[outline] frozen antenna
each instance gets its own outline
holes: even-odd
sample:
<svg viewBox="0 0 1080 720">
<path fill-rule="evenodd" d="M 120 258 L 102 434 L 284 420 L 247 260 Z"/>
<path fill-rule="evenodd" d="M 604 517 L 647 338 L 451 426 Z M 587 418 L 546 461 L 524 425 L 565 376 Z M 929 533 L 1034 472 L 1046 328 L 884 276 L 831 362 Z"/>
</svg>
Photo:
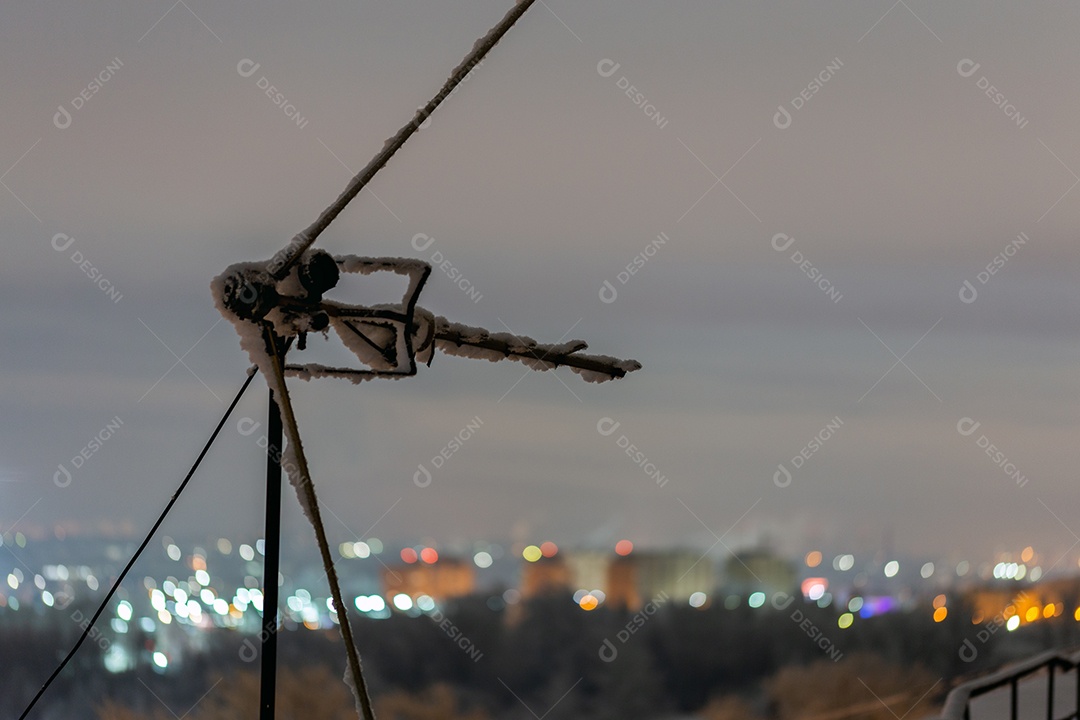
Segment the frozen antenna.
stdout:
<svg viewBox="0 0 1080 720">
<path fill-rule="evenodd" d="M 264 347 L 264 328 L 280 338 L 299 338 L 302 346 L 308 332 L 320 332 L 332 328 L 365 367 L 361 369 L 332 367 L 317 364 L 285 365 L 284 374 L 303 378 L 342 377 L 356 382 L 376 378 L 398 378 L 417 374 L 417 361 L 430 365 L 436 349 L 450 355 L 491 360 L 513 359 L 539 371 L 566 365 L 588 381 L 597 382 L 620 378 L 642 366 L 635 361 L 581 353 L 589 346 L 579 339 L 559 344 L 542 344 L 528 337 L 454 323 L 417 306 L 417 300 L 432 270 L 429 264 L 415 259 L 395 258 L 333 257 L 322 250 L 307 251 L 282 279 L 276 281 L 270 272 L 256 264 L 236 264 L 214 282 L 220 309 L 247 339 L 245 346 L 258 364 Z M 408 278 L 408 288 L 399 303 L 374 306 L 349 305 L 333 301 L 323 296 L 336 285 L 342 272 L 368 274 L 382 271 L 396 273 Z"/>
<path fill-rule="evenodd" d="M 418 363 L 431 364 L 435 349 L 453 355 L 491 360 L 512 359 L 539 371 L 565 366 L 592 383 L 616 379 L 642 367 L 635 361 L 582 353 L 588 346 L 580 339 L 560 344 L 541 344 L 531 338 L 453 323 L 418 306 L 417 301 L 432 270 L 426 262 L 405 258 L 337 256 L 311 248 L 318 236 L 383 167 L 536 0 L 519 0 L 498 25 L 476 43 L 472 50 L 453 71 L 437 95 L 391 138 L 331 205 L 269 261 L 234 264 L 212 282 L 217 307 L 241 335 L 241 344 L 268 382 L 271 400 L 268 439 L 274 451 L 268 453 L 264 589 L 261 719 L 273 718 L 276 651 L 277 573 L 281 466 L 286 468 L 304 512 L 314 529 L 349 662 L 345 680 L 355 693 L 358 715 L 373 720 L 372 708 L 320 512 L 286 382 L 287 375 L 301 378 L 340 377 L 356 382 L 377 378 L 399 378 L 416 375 Z M 346 304 L 327 297 L 345 272 L 366 275 L 378 272 L 396 273 L 407 279 L 408 288 L 399 302 L 368 306 Z M 308 332 L 326 332 L 332 328 L 363 367 L 349 368 L 309 364 L 287 365 L 284 357 L 295 341 L 297 350 L 304 350 Z M 287 447 L 281 452 L 283 430 L 288 439 Z"/>
</svg>

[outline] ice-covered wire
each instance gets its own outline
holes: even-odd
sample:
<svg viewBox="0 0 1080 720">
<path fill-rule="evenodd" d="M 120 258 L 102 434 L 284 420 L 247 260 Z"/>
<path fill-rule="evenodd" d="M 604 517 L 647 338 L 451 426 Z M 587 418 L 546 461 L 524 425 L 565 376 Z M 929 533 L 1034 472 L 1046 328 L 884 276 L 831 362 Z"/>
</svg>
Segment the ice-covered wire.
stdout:
<svg viewBox="0 0 1080 720">
<path fill-rule="evenodd" d="M 413 119 L 387 140 L 380 152 L 352 179 L 338 198 L 320 214 L 315 222 L 295 237 L 270 263 L 269 269 L 276 279 L 282 279 L 289 269 L 314 242 L 321 233 L 390 160 L 393 156 L 499 41 L 536 0 L 518 0 L 516 4 L 495 27 L 475 43 L 471 51 L 453 71 L 440 90 L 425 106 L 419 109 Z"/>
<path fill-rule="evenodd" d="M 38 691 L 18 719 L 25 720 L 42 696 L 67 665 L 93 630 L 96 622 L 104 611 L 129 572 L 167 516 L 198 468 L 233 411 L 255 376 L 257 369 L 251 368 L 245 381 L 227 409 L 185 477 L 132 557 L 114 582 L 97 610 L 86 625 L 83 632 L 75 644 Z"/>
<path fill-rule="evenodd" d="M 272 329 L 266 327 L 267 341 L 285 431 L 301 477 L 300 483 L 293 483 L 303 494 L 308 517 L 314 529 L 322 560 L 328 579 L 335 610 L 338 616 L 341 635 L 346 646 L 346 652 L 356 700 L 364 720 L 374 720 L 374 713 L 366 684 L 363 675 L 359 657 L 352 635 L 347 612 L 347 607 L 344 602 L 311 477 L 302 444 L 295 415 L 285 380 L 284 369 L 276 340 L 272 335 Z"/>
</svg>

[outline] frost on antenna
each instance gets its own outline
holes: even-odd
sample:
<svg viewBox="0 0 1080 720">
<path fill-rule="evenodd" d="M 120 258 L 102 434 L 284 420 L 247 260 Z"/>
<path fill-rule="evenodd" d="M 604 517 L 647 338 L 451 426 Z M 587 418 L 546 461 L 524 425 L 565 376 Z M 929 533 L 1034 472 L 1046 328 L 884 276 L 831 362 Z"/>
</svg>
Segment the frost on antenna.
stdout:
<svg viewBox="0 0 1080 720">
<path fill-rule="evenodd" d="M 213 280 L 212 289 L 218 310 L 236 327 L 243 348 L 261 372 L 280 403 L 288 444 L 281 460 L 298 495 L 303 511 L 313 525 L 338 616 L 348 661 L 346 681 L 355 696 L 358 714 L 367 720 L 375 719 L 333 562 L 285 379 L 288 374 L 298 378 L 343 377 L 356 383 L 373 378 L 400 378 L 417 374 L 417 360 L 430 366 L 436 349 L 448 354 L 491 360 L 513 359 L 539 371 L 566 365 L 592 383 L 620 378 L 642 366 L 635 361 L 582 353 L 588 346 L 582 341 L 544 345 L 530 338 L 457 324 L 417 307 L 417 300 L 432 269 L 429 264 L 414 259 L 396 258 L 335 257 L 311 247 L 318 237 L 374 177 L 536 0 L 518 0 L 500 22 L 478 41 L 432 99 L 415 114 L 349 182 L 344 190 L 311 224 L 268 261 L 234 264 Z M 392 272 L 408 277 L 410 284 L 400 302 L 369 306 L 351 305 L 325 299 L 324 295 L 336 286 L 342 273 Z M 315 364 L 285 365 L 284 357 L 291 347 L 304 351 L 308 332 L 327 334 L 333 330 L 363 367 L 341 368 Z"/>
<path fill-rule="evenodd" d="M 642 367 L 637 361 L 582 353 L 589 345 L 580 339 L 556 344 L 539 343 L 533 338 L 454 323 L 417 306 L 417 301 L 432 270 L 428 263 L 413 258 L 333 256 L 321 250 L 307 251 L 279 280 L 268 269 L 269 263 L 237 263 L 215 279 L 212 287 L 218 309 L 234 324 L 241 337 L 241 345 L 268 379 L 273 376 L 266 345 L 266 330 L 280 338 L 297 339 L 297 348 L 303 350 L 308 332 L 327 334 L 332 330 L 359 361 L 361 368 L 332 367 L 314 363 L 285 365 L 285 375 L 306 379 L 337 376 L 356 383 L 375 378 L 397 379 L 416 375 L 418 362 L 430 366 L 436 349 L 448 355 L 494 361 L 510 359 L 540 371 L 566 366 L 590 383 L 620 378 Z M 399 302 L 368 306 L 344 304 L 324 297 L 336 286 L 342 273 L 366 275 L 378 272 L 391 272 L 408 278 L 408 288 Z"/>
</svg>

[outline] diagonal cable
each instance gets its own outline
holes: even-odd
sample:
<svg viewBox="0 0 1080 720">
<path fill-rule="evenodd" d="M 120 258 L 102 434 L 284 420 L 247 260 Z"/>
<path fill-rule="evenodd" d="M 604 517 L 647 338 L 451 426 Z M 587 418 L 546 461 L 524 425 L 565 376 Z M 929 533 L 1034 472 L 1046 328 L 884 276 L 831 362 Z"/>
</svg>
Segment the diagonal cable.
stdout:
<svg viewBox="0 0 1080 720">
<path fill-rule="evenodd" d="M 233 411 L 255 376 L 255 367 L 249 370 L 247 378 L 227 409 L 194 463 L 141 544 L 117 578 L 94 614 L 90 619 L 76 643 L 38 691 L 19 717 L 19 720 L 25 720 L 42 696 L 67 665 L 93 630 L 95 624 L 108 605 L 125 578 L 164 520 L 195 473 Z"/>
</svg>

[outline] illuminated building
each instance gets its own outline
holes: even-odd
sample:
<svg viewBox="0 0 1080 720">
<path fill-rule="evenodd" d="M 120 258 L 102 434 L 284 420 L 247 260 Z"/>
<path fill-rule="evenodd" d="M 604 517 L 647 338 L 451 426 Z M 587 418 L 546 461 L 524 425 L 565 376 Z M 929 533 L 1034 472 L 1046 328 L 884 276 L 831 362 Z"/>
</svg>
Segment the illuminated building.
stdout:
<svg viewBox="0 0 1080 720">
<path fill-rule="evenodd" d="M 782 592 L 791 593 L 797 587 L 795 568 L 792 562 L 776 555 L 769 549 L 754 549 L 734 554 L 726 561 L 724 584 L 727 591 L 740 595 L 747 595 L 760 591 L 769 596 Z"/>
<path fill-rule="evenodd" d="M 660 551 L 640 551 L 624 546 L 624 554 L 592 551 L 566 553 L 566 564 L 570 571 L 569 587 L 588 592 L 599 590 L 605 595 L 604 606 L 636 610 L 649 600 L 663 593 L 669 598 L 684 601 L 697 592 L 710 593 L 716 584 L 715 568 L 713 562 L 702 558 L 699 552 L 684 550 Z"/>
<path fill-rule="evenodd" d="M 475 590 L 475 579 L 474 568 L 471 563 L 460 560 L 443 558 L 433 563 L 419 562 L 384 567 L 381 572 L 381 579 L 384 597 L 392 598 L 400 593 L 415 598 L 422 595 L 427 595 L 437 602 L 470 594 Z"/>
<path fill-rule="evenodd" d="M 655 597 L 662 592 L 667 594 L 672 600 L 685 601 L 696 592 L 710 593 L 715 587 L 717 582 L 714 562 L 708 558 L 702 558 L 700 552 L 685 550 L 672 550 L 674 551 L 633 553 L 638 569 L 638 589 L 641 597 L 646 599 Z"/>
<path fill-rule="evenodd" d="M 521 596 L 525 599 L 549 593 L 569 591 L 573 574 L 561 555 L 553 557 L 540 557 L 537 561 L 527 562 L 523 565 L 520 587 Z"/>
</svg>

